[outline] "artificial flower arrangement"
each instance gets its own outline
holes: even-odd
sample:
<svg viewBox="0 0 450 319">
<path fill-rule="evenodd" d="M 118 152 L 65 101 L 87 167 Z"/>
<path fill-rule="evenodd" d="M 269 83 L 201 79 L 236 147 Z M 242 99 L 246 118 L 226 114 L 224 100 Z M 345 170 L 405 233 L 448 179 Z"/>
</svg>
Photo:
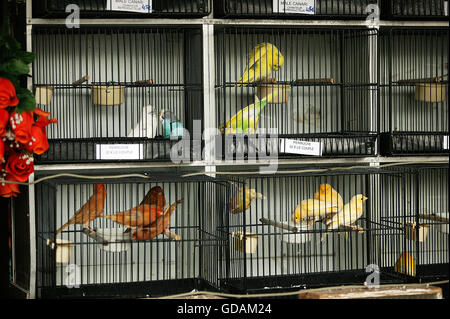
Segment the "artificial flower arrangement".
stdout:
<svg viewBox="0 0 450 319">
<path fill-rule="evenodd" d="M 23 51 L 19 43 L 3 29 L 0 38 L 0 165 L 1 169 L 0 176 L 0 197 L 16 197 L 20 192 L 18 183 L 27 182 L 29 175 L 34 172 L 34 161 L 33 154 L 39 155 L 47 151 L 49 147 L 46 132 L 46 126 L 58 120 L 49 118 L 50 114 L 36 107 L 36 101 L 32 92 L 20 86 L 20 77 L 29 74 L 29 65 L 36 58 L 32 52 Z"/>
</svg>

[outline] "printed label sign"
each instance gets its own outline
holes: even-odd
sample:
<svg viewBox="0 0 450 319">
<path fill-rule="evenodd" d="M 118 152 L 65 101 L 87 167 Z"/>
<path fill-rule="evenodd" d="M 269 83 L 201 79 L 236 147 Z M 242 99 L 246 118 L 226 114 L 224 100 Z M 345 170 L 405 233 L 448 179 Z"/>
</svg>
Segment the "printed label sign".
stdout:
<svg viewBox="0 0 450 319">
<path fill-rule="evenodd" d="M 286 153 L 303 155 L 322 156 L 322 142 L 312 142 L 295 140 L 287 139 L 282 139 L 280 148 L 282 153 Z"/>
<path fill-rule="evenodd" d="M 448 150 L 449 148 L 449 136 L 444 136 L 443 141 L 443 148 L 444 150 Z"/>
<path fill-rule="evenodd" d="M 289 13 L 310 14 L 315 14 L 315 0 L 273 0 L 273 13 Z"/>
<path fill-rule="evenodd" d="M 107 4 L 106 8 L 107 10 L 120 11 L 130 12 L 147 13 L 151 13 L 152 11 L 152 0 L 106 0 Z"/>
<path fill-rule="evenodd" d="M 143 144 L 96 144 L 96 159 L 99 160 L 139 160 L 143 159 Z"/>
</svg>

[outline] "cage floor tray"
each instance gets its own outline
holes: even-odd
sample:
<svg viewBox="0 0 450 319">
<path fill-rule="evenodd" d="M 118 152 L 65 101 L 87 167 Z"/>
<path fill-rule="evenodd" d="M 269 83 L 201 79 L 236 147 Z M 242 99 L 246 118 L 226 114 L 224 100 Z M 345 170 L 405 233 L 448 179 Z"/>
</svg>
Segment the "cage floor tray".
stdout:
<svg viewBox="0 0 450 319">
<path fill-rule="evenodd" d="M 47 152 L 35 158 L 37 163 L 76 162 L 92 162 L 98 160 L 100 161 L 101 155 L 98 150 L 98 145 L 111 145 L 115 144 L 126 145 L 133 145 L 139 148 L 141 144 L 142 146 L 136 158 L 126 160 L 137 160 L 160 161 L 170 160 L 170 155 L 171 147 L 179 141 L 174 140 L 159 138 L 152 139 L 140 138 L 98 138 L 94 139 L 49 139 L 49 148 Z M 120 159 L 110 159 L 102 158 L 101 161 L 120 161 Z"/>
<path fill-rule="evenodd" d="M 397 132 L 393 134 L 385 133 L 381 133 L 381 152 L 386 155 L 431 154 L 442 154 L 444 155 L 449 152 L 448 147 L 445 146 L 445 137 L 444 133 L 419 133 Z"/>
<path fill-rule="evenodd" d="M 277 154 L 279 158 L 297 158 L 299 157 L 312 156 L 307 154 L 301 154 L 286 152 L 282 147 L 283 140 L 295 140 L 309 142 L 321 142 L 321 156 L 330 157 L 363 156 L 375 156 L 376 135 L 354 136 L 349 135 L 341 136 L 326 136 L 314 137 L 314 135 L 308 136 L 286 136 L 278 137 L 278 144 L 273 146 L 273 140 L 268 137 L 266 141 L 262 140 L 262 148 L 260 142 L 256 142 L 256 136 L 254 134 L 248 138 L 245 136 L 243 140 L 237 136 L 233 141 L 227 142 L 224 136 L 216 138 L 216 150 L 223 150 L 215 155 L 220 159 L 225 154 L 228 156 L 244 153 L 245 158 L 253 158 L 258 157 L 258 151 L 266 149 L 266 155 Z"/>
</svg>

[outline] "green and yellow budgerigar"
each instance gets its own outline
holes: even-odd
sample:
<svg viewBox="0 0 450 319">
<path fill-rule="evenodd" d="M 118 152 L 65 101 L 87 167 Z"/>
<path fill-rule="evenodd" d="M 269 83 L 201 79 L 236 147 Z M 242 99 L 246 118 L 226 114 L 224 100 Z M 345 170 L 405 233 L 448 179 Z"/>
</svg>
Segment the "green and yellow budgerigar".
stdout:
<svg viewBox="0 0 450 319">
<path fill-rule="evenodd" d="M 253 83 L 259 80 L 267 78 L 271 75 L 273 71 L 277 71 L 284 63 L 284 57 L 280 52 L 273 44 L 267 43 L 262 43 L 257 45 L 256 45 L 250 55 L 248 63 L 243 74 L 234 87 L 246 86 L 250 83 Z"/>
<path fill-rule="evenodd" d="M 238 112 L 226 123 L 225 128 L 222 124 L 219 128 L 222 132 L 225 130 L 225 134 L 254 134 L 258 126 L 259 117 L 260 113 L 271 99 L 276 97 L 279 91 L 272 91 L 274 92 L 260 100 L 255 96 L 256 102 L 246 107 Z"/>
</svg>

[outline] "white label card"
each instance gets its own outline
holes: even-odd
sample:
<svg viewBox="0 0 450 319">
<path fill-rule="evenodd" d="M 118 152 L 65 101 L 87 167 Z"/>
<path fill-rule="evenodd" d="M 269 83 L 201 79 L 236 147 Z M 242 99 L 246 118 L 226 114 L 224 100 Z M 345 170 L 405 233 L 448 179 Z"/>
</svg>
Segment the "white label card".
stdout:
<svg viewBox="0 0 450 319">
<path fill-rule="evenodd" d="M 315 142 L 303 141 L 288 139 L 281 139 L 281 152 L 284 153 L 296 154 L 303 155 L 322 156 L 322 142 Z"/>
<path fill-rule="evenodd" d="M 443 141 L 443 148 L 444 150 L 448 150 L 449 148 L 449 136 L 444 136 Z"/>
<path fill-rule="evenodd" d="M 315 14 L 315 0 L 273 0 L 273 13 L 292 13 L 307 14 L 311 14 L 311 15 Z"/>
<path fill-rule="evenodd" d="M 143 144 L 96 144 L 96 159 L 99 160 L 143 160 Z"/>
<path fill-rule="evenodd" d="M 107 10 L 118 11 L 132 12 L 145 13 L 151 13 L 152 11 L 152 0 L 106 0 L 107 4 L 106 8 Z"/>
</svg>

